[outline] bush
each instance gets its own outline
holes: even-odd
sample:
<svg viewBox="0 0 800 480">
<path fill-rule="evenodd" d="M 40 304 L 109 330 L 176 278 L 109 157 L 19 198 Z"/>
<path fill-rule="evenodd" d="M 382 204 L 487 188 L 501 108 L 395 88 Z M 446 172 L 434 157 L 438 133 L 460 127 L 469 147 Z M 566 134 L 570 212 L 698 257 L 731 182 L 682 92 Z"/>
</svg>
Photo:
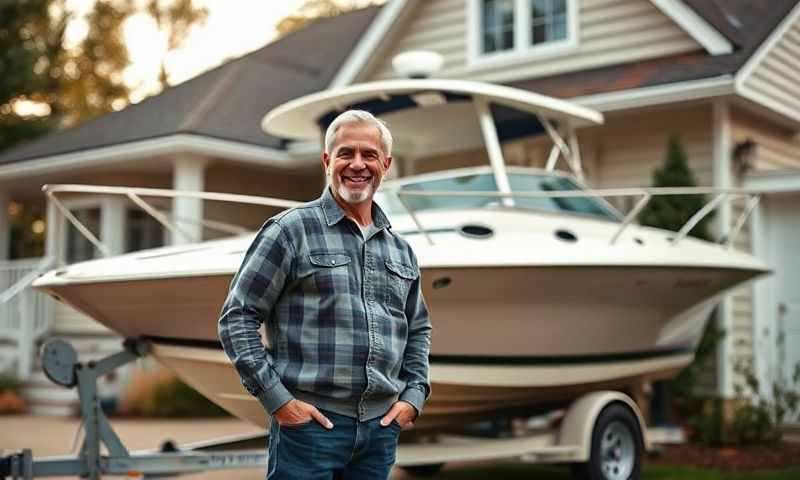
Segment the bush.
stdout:
<svg viewBox="0 0 800 480">
<path fill-rule="evenodd" d="M 764 396 L 761 392 L 759 380 L 750 362 L 737 364 L 735 371 L 741 374 L 745 380 L 745 384 L 736 386 L 737 397 L 743 400 L 742 404 L 736 411 L 730 426 L 731 440 L 737 444 L 745 446 L 766 445 L 778 445 L 781 441 L 781 434 L 779 428 L 784 421 L 796 415 L 800 404 L 800 393 L 797 389 L 800 383 L 800 364 L 796 365 L 791 379 L 779 379 L 773 382 L 771 390 L 771 397 Z"/>
<path fill-rule="evenodd" d="M 17 393 L 21 390 L 22 385 L 20 381 L 13 375 L 6 373 L 2 373 L 4 374 L 0 374 L 0 392 L 4 392 L 8 391 L 12 392 Z"/>
<path fill-rule="evenodd" d="M 14 376 L 10 374 L 0 374 L 0 414 L 7 414 L 24 413 L 27 408 L 27 404 L 20 394 L 22 386 L 22 383 Z"/>
<path fill-rule="evenodd" d="M 736 398 L 732 404 L 733 410 L 731 415 L 726 416 L 723 410 L 724 400 L 720 398 L 710 397 L 701 400 L 696 414 L 690 416 L 687 424 L 689 428 L 691 442 L 714 446 L 730 445 L 743 446 L 778 446 L 781 442 L 780 425 L 787 420 L 796 420 L 800 403 L 800 393 L 797 389 L 800 383 L 800 364 L 796 365 L 791 381 L 785 379 L 773 382 L 771 397 L 766 397 L 761 393 L 759 381 L 750 363 L 743 363 L 736 366 L 735 371 L 743 376 L 745 384 L 736 386 Z"/>
</svg>

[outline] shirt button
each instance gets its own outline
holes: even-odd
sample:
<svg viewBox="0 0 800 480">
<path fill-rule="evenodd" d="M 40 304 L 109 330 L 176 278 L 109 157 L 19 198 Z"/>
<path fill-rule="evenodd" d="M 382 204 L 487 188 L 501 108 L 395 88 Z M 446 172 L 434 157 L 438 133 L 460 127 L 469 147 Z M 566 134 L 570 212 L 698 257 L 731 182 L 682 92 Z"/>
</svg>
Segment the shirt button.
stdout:
<svg viewBox="0 0 800 480">
<path fill-rule="evenodd" d="M 331 264 L 334 265 L 335 265 L 336 261 L 335 263 L 335 260 L 331 260 Z"/>
</svg>

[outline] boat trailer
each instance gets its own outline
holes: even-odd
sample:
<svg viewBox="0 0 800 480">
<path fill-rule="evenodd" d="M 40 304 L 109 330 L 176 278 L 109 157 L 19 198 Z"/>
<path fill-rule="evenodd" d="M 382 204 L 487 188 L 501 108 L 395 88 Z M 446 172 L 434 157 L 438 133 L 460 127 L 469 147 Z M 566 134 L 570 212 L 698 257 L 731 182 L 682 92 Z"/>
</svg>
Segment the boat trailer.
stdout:
<svg viewBox="0 0 800 480">
<path fill-rule="evenodd" d="M 125 340 L 122 350 L 97 361 L 79 362 L 74 347 L 64 340 L 52 339 L 42 349 L 42 363 L 45 374 L 54 383 L 71 388 L 77 388 L 85 435 L 78 454 L 35 458 L 30 448 L 0 458 L 0 479 L 28 479 L 58 476 L 74 476 L 94 480 L 108 474 L 136 478 L 157 478 L 224 469 L 267 469 L 266 433 L 232 436 L 178 446 L 166 441 L 159 449 L 131 452 L 125 447 L 101 408 L 97 392 L 97 378 L 149 354 L 150 344 L 144 340 Z M 572 464 L 579 478 L 635 479 L 642 455 L 661 439 L 669 440 L 659 431 L 646 429 L 644 421 L 635 403 L 624 393 L 613 391 L 597 391 L 580 396 L 566 410 L 555 427 L 545 426 L 529 430 L 520 435 L 490 438 L 442 433 L 426 437 L 424 441 L 399 445 L 396 465 L 411 474 L 432 475 L 446 463 L 501 459 L 519 459 L 528 463 Z M 107 454 L 101 453 L 101 446 L 105 446 Z"/>
<path fill-rule="evenodd" d="M 34 458 L 31 448 L 0 458 L 0 479 L 28 479 L 57 476 L 74 476 L 94 480 L 106 475 L 116 475 L 137 478 L 154 478 L 222 469 L 259 468 L 266 466 L 266 451 L 265 434 L 226 437 L 215 441 L 192 444 L 180 449 L 168 441 L 158 450 L 131 452 L 125 447 L 101 408 L 97 393 L 97 379 L 115 369 L 143 357 L 149 352 L 149 342 L 126 340 L 121 351 L 97 361 L 78 362 L 75 349 L 68 343 L 58 338 L 45 343 L 42 353 L 43 369 L 48 378 L 55 383 L 66 387 L 77 388 L 85 434 L 78 456 L 54 456 Z M 101 453 L 101 444 L 108 450 L 107 455 Z"/>
</svg>

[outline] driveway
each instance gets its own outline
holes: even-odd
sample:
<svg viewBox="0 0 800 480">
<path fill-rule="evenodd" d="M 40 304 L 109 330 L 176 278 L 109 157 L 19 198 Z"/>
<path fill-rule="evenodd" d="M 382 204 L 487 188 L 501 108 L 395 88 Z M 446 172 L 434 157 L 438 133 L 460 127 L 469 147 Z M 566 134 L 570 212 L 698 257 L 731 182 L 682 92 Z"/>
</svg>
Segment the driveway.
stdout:
<svg viewBox="0 0 800 480">
<path fill-rule="evenodd" d="M 257 428 L 247 423 L 235 418 L 169 419 L 112 418 L 110 423 L 127 448 L 132 451 L 159 447 L 164 440 L 170 439 L 180 444 L 245 433 L 258 432 Z M 0 449 L 6 453 L 24 448 L 32 448 L 34 457 L 69 454 L 77 451 L 78 445 L 73 446 L 75 435 L 79 427 L 80 419 L 71 417 L 53 417 L 20 415 L 0 416 Z M 264 478 L 265 469 L 245 469 L 201 473 L 179 477 L 189 480 L 255 480 Z M 396 470 L 391 478 L 397 480 L 411 478 Z M 53 478 L 73 479 L 76 477 L 48 477 Z"/>
</svg>

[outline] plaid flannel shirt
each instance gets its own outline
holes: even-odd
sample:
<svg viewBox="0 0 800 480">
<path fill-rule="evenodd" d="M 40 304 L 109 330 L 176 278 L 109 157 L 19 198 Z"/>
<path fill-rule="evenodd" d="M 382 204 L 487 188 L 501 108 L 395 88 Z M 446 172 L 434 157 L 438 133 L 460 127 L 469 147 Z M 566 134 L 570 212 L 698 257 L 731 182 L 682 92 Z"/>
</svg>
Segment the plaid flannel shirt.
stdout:
<svg viewBox="0 0 800 480">
<path fill-rule="evenodd" d="M 346 217 L 327 187 L 319 199 L 282 213 L 268 220 L 257 234 L 233 280 L 219 320 L 218 332 L 223 348 L 233 363 L 245 387 L 271 413 L 292 399 L 297 398 L 324 409 L 364 421 L 383 415 L 398 398 L 410 403 L 420 412 L 431 390 L 428 377 L 431 324 L 422 295 L 419 269 L 416 258 L 408 244 L 391 230 L 388 220 L 377 204 L 373 204 L 374 231 L 365 240 L 355 222 Z M 262 343 L 259 331 L 262 322 L 266 322 L 268 347 Z"/>
</svg>

